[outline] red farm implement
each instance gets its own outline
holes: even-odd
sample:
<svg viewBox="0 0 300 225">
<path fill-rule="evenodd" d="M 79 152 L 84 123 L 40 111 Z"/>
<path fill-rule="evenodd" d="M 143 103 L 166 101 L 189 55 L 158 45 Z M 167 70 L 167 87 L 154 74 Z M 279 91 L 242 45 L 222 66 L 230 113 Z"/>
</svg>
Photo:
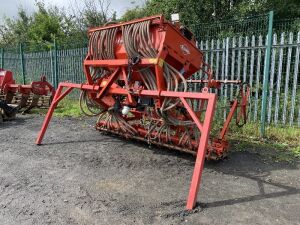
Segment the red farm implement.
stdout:
<svg viewBox="0 0 300 225">
<path fill-rule="evenodd" d="M 58 103 L 75 88 L 81 90 L 80 102 L 85 114 L 98 117 L 96 124 L 96 129 L 133 139 L 142 140 L 152 144 L 191 153 L 197 156 L 186 208 L 191 210 L 195 205 L 205 158 L 210 159 L 222 159 L 228 151 L 228 143 L 225 137 L 230 123 L 235 114 L 237 124 L 245 123 L 247 116 L 246 111 L 249 89 L 238 80 L 233 81 L 227 80 L 214 80 L 210 66 L 204 62 L 203 54 L 197 47 L 192 33 L 188 30 L 165 20 L 163 16 L 154 16 L 123 23 L 113 24 L 89 30 L 89 42 L 88 53 L 84 61 L 84 69 L 86 80 L 85 84 L 60 83 L 35 144 L 41 144 L 43 138 L 54 110 Z M 216 106 L 217 96 L 217 89 L 228 84 L 237 86 L 239 96 L 230 102 L 230 109 L 223 126 L 217 136 L 211 137 L 210 132 Z M 205 73 L 201 80 L 191 80 L 191 76 L 201 69 Z M 203 87 L 198 91 L 191 92 L 188 87 L 190 83 L 196 83 Z"/>
<path fill-rule="evenodd" d="M 51 84 L 47 82 L 45 76 L 42 76 L 40 81 L 35 81 L 28 85 L 16 84 L 11 71 L 0 69 L 0 88 L 1 114 L 3 119 L 7 118 L 8 119 L 14 116 L 17 111 L 20 111 L 25 113 L 30 111 L 33 107 L 49 107 L 51 103 L 52 98 L 54 97 L 55 91 Z"/>
</svg>

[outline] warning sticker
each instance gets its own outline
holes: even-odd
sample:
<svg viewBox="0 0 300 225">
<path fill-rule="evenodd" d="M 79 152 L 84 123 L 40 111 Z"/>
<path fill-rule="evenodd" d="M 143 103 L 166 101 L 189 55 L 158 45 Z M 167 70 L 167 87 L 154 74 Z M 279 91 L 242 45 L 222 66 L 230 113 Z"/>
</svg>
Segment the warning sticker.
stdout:
<svg viewBox="0 0 300 225">
<path fill-rule="evenodd" d="M 189 55 L 190 54 L 190 50 L 188 48 L 186 44 L 182 44 L 181 46 L 180 44 L 180 47 L 182 51 L 183 54 L 185 55 Z"/>
</svg>

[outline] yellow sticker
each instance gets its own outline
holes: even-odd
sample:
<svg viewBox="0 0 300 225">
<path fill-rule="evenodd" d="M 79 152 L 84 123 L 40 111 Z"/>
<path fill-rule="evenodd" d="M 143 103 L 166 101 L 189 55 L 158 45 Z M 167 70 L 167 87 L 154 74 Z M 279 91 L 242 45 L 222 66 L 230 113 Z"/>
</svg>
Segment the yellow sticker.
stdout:
<svg viewBox="0 0 300 225">
<path fill-rule="evenodd" d="M 158 62 L 157 58 L 150 58 L 149 61 L 149 63 L 156 64 L 157 64 L 157 60 Z"/>
<path fill-rule="evenodd" d="M 159 58 L 150 58 L 149 61 L 149 63 L 153 64 L 158 65 L 161 67 L 163 67 L 164 61 L 163 59 Z"/>
<path fill-rule="evenodd" d="M 164 61 L 163 59 L 159 58 L 158 66 L 159 65 L 161 67 L 163 67 Z"/>
</svg>

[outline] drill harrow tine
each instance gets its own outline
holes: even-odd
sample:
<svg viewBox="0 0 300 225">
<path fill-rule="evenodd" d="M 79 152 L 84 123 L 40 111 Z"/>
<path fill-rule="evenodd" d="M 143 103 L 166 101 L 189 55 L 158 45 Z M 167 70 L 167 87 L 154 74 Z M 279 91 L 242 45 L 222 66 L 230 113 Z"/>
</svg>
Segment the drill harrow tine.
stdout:
<svg viewBox="0 0 300 225">
<path fill-rule="evenodd" d="M 21 98 L 18 104 L 19 110 L 22 110 L 24 107 L 25 109 L 28 104 L 29 99 L 29 95 L 27 94 L 23 94 L 22 93 Z"/>
<path fill-rule="evenodd" d="M 45 107 L 43 106 L 50 107 L 50 102 L 55 93 L 55 90 L 50 83 L 47 82 L 46 78 L 43 74 L 40 81 L 35 81 L 28 85 L 16 84 L 15 80 L 13 79 L 13 75 L 11 71 L 0 69 L 0 99 L 5 101 L 5 103 L 9 104 L 13 104 L 17 105 L 18 111 L 25 113 L 30 111 L 32 108 L 39 107 Z"/>
<path fill-rule="evenodd" d="M 24 110 L 22 113 L 29 113 L 31 109 L 35 108 L 38 104 L 40 96 L 35 94 L 33 94 L 32 99 L 29 104 Z"/>
<path fill-rule="evenodd" d="M 15 94 L 12 92 L 8 92 L 5 96 L 5 101 L 7 104 L 11 104 L 14 98 Z"/>
</svg>

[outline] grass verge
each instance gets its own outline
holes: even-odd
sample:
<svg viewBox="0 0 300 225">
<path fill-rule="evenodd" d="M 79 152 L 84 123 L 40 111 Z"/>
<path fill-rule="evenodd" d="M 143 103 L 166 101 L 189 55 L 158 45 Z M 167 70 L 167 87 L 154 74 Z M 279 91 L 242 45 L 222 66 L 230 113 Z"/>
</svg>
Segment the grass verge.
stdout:
<svg viewBox="0 0 300 225">
<path fill-rule="evenodd" d="M 271 159 L 275 161 L 293 161 L 300 158 L 300 128 L 295 127 L 281 126 L 268 126 L 266 129 L 266 135 L 264 138 L 260 138 L 259 129 L 260 129 L 260 125 L 256 123 L 249 123 L 240 128 L 234 126 L 233 124 L 230 134 L 230 139 L 233 143 L 233 147 L 235 151 L 241 151 L 245 150 L 254 152 L 259 154 L 265 158 Z"/>
<path fill-rule="evenodd" d="M 83 115 L 80 109 L 78 100 L 71 99 L 69 98 L 65 98 L 60 102 L 54 112 L 54 116 L 61 117 L 73 117 L 77 118 L 83 116 Z M 46 114 L 48 109 L 38 109 L 35 108 L 30 111 L 33 113 L 44 115 Z"/>
</svg>

